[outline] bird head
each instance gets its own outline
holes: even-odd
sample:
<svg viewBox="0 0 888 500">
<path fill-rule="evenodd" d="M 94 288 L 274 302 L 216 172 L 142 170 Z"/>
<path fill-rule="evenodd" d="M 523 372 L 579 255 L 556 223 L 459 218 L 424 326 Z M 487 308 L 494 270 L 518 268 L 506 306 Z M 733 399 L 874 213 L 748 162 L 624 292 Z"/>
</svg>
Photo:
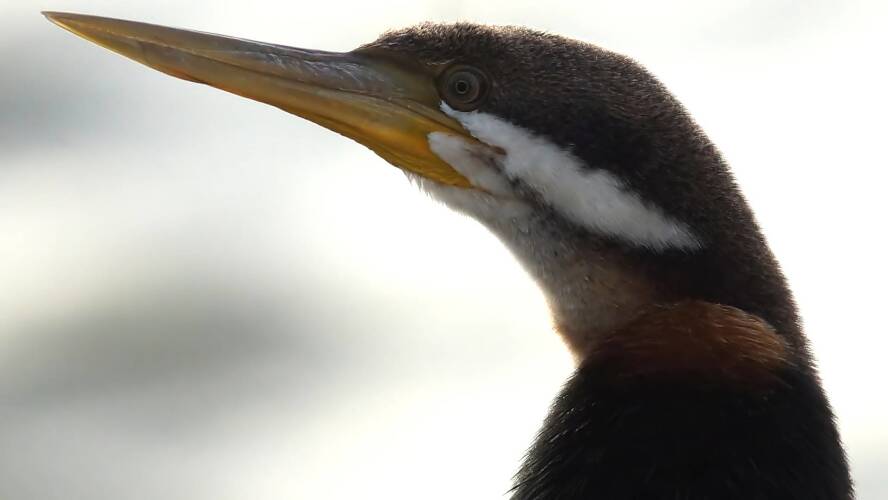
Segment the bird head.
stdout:
<svg viewBox="0 0 888 500">
<path fill-rule="evenodd" d="M 482 222 L 505 243 L 540 284 L 551 305 L 556 325 L 574 352 L 581 356 L 601 333 L 616 329 L 652 303 L 692 298 L 733 305 L 752 312 L 791 332 L 796 319 L 778 271 L 718 152 L 674 98 L 653 76 L 632 60 L 590 44 L 522 28 L 455 24 L 425 24 L 384 34 L 377 40 L 345 53 L 309 50 L 121 20 L 62 13 L 45 13 L 51 21 L 80 36 L 169 75 L 218 88 L 283 109 L 357 141 L 403 171 L 432 197 Z"/>
</svg>

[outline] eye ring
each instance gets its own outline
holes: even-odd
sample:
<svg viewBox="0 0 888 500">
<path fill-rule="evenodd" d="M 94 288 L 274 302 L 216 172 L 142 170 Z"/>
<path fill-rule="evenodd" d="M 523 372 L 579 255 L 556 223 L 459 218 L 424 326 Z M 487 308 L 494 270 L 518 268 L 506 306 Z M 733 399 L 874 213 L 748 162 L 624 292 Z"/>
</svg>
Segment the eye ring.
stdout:
<svg viewBox="0 0 888 500">
<path fill-rule="evenodd" d="M 452 108 L 461 111 L 471 111 L 477 109 L 484 102 L 489 90 L 489 83 L 485 74 L 474 66 L 458 65 L 450 68 L 442 74 L 439 80 L 439 94 L 446 104 Z"/>
</svg>

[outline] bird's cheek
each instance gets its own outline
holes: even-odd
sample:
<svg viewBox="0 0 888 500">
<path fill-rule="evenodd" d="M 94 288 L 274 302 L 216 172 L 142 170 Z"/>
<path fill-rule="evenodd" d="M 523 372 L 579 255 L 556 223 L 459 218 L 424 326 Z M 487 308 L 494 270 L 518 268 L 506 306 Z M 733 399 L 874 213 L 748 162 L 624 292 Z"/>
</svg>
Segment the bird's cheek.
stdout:
<svg viewBox="0 0 888 500">
<path fill-rule="evenodd" d="M 461 137 L 443 132 L 431 132 L 428 137 L 429 147 L 432 152 L 463 176 L 468 179 L 472 186 L 497 197 L 510 199 L 516 197 L 513 187 L 497 164 L 499 153 L 494 149 L 477 142 L 469 142 Z"/>
</svg>

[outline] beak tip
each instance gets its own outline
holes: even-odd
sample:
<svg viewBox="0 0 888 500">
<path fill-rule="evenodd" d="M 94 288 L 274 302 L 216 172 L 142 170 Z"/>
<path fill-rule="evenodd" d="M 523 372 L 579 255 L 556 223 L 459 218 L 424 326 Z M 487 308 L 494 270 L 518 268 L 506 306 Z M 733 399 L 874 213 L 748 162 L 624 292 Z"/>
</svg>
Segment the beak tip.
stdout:
<svg viewBox="0 0 888 500">
<path fill-rule="evenodd" d="M 48 11 L 41 11 L 41 14 L 49 21 L 59 26 L 64 26 L 64 20 L 67 14 L 62 12 Z"/>
<path fill-rule="evenodd" d="M 98 19 L 93 16 L 90 16 L 66 12 L 50 11 L 41 11 L 41 14 L 49 21 L 58 26 L 68 30 L 72 29 L 72 26 L 82 23 L 91 19 Z"/>
</svg>

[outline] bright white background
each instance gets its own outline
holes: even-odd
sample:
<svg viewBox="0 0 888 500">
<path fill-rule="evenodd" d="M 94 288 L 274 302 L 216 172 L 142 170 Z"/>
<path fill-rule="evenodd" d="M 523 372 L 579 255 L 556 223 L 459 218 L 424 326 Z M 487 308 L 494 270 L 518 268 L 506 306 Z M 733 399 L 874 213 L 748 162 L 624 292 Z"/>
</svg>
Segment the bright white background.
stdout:
<svg viewBox="0 0 888 500">
<path fill-rule="evenodd" d="M 0 2 L 0 499 L 60 499 L 501 498 L 553 395 L 572 368 L 570 359 L 549 327 L 542 297 L 504 249 L 477 225 L 425 199 L 395 170 L 358 145 L 272 108 L 161 75 L 65 33 L 39 16 L 40 9 L 65 10 L 141 20 L 306 47 L 346 51 L 389 29 L 429 19 L 529 25 L 585 40 L 634 56 L 660 77 L 682 100 L 727 156 L 793 285 L 847 444 L 861 500 L 888 498 L 888 416 L 884 266 L 886 69 L 885 2 L 865 1 L 495 2 L 378 2 L 45 0 Z"/>
</svg>

